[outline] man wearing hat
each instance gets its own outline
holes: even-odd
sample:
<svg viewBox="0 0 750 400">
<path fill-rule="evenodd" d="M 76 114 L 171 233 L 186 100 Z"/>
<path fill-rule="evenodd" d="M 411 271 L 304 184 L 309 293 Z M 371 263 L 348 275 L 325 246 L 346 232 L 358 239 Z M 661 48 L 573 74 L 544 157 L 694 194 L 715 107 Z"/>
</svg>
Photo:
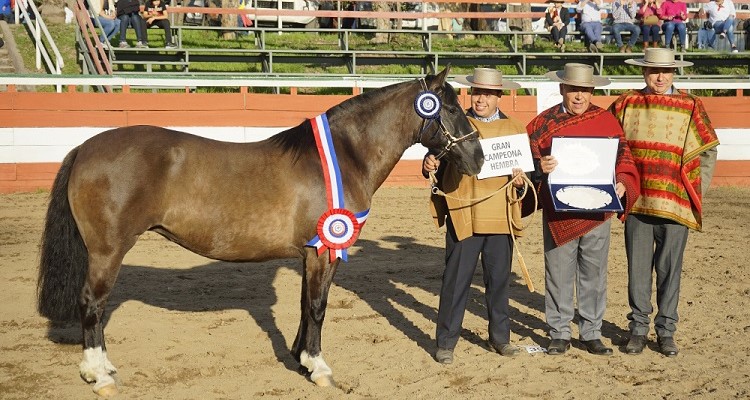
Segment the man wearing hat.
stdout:
<svg viewBox="0 0 750 400">
<path fill-rule="evenodd" d="M 677 310 L 683 257 L 689 229 L 701 230 L 703 198 L 712 178 L 719 141 L 699 97 L 676 90 L 673 85 L 675 69 L 692 65 L 689 61 L 676 61 L 672 49 L 646 49 L 642 59 L 627 59 L 625 63 L 642 67 L 646 88 L 623 93 L 609 108 L 624 129 L 640 173 L 642 192 L 625 223 L 625 239 L 629 278 L 628 289 L 631 312 L 627 315 L 631 335 L 625 351 L 629 354 L 640 354 L 647 344 L 651 312 L 652 274 L 656 271 L 657 312 L 654 321 L 660 352 L 667 356 L 676 356 L 679 351 L 673 338 L 678 318 Z"/>
<path fill-rule="evenodd" d="M 481 253 L 485 291 L 485 298 L 488 314 L 489 347 L 504 356 L 514 357 L 520 350 L 510 342 L 509 297 L 513 243 L 511 234 L 520 235 L 520 208 L 517 202 L 510 206 L 508 201 L 517 199 L 516 190 L 511 186 L 521 187 L 524 181 L 518 176 L 507 190 L 497 191 L 509 182 L 509 176 L 492 177 L 480 180 L 475 177 L 462 175 L 452 163 L 442 162 L 429 153 L 424 158 L 422 172 L 425 177 L 431 172 L 437 175 L 439 187 L 447 196 L 432 195 L 431 200 L 432 213 L 438 227 L 446 226 L 446 239 L 445 268 L 442 281 L 436 327 L 437 350 L 434 358 L 440 363 L 449 364 L 453 362 L 453 352 L 461 333 L 463 318 L 476 264 Z M 503 114 L 497 106 L 503 90 L 512 90 L 520 88 L 518 84 L 504 80 L 500 71 L 489 68 L 476 68 L 473 74 L 455 80 L 471 87 L 471 107 L 466 113 L 481 139 L 524 133 L 524 127 L 522 123 Z M 524 172 L 518 168 L 513 170 L 514 175 Z"/>
<path fill-rule="evenodd" d="M 567 212 L 555 210 L 547 181 L 549 175 L 559 163 L 551 153 L 552 138 L 562 136 L 620 138 L 615 165 L 616 195 L 623 200 L 625 217 L 639 195 L 639 176 L 621 127 L 611 113 L 591 103 L 595 87 L 609 84 L 609 79 L 593 75 L 593 66 L 568 62 L 563 70 L 550 72 L 546 75 L 549 79 L 558 82 L 563 99 L 562 103 L 545 110 L 530 122 L 527 127 L 536 170 L 534 179 L 539 189 L 539 196 L 543 210 L 543 227 L 545 274 L 545 315 L 551 341 L 548 347 L 548 355 L 561 355 L 569 349 L 572 335 L 570 325 L 575 315 L 574 294 L 577 293 L 579 338 L 589 353 L 600 355 L 612 355 L 612 350 L 601 342 L 601 330 L 606 304 L 607 282 L 607 265 L 610 237 L 610 220 L 614 212 Z"/>
</svg>

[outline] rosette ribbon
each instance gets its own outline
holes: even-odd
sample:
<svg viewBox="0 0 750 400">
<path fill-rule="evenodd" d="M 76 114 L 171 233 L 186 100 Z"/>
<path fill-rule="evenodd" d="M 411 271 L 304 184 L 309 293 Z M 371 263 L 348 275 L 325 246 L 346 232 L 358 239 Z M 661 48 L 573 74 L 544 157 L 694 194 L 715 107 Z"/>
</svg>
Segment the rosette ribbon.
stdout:
<svg viewBox="0 0 750 400">
<path fill-rule="evenodd" d="M 343 184 L 326 114 L 324 113 L 310 120 L 322 166 L 324 178 L 326 185 L 327 209 L 320 217 L 317 224 L 317 235 L 305 245 L 317 248 L 317 252 L 320 256 L 324 251 L 329 250 L 330 262 L 334 262 L 338 257 L 347 262 L 347 254 L 346 249 L 354 243 L 369 214 L 369 209 L 360 212 L 355 214 L 345 208 L 344 201 Z"/>
</svg>

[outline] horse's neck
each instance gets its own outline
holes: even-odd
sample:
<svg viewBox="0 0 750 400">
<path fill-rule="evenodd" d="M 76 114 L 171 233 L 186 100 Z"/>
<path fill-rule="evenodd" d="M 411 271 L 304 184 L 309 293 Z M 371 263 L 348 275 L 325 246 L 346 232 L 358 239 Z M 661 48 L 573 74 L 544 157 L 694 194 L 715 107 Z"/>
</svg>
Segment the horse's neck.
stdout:
<svg viewBox="0 0 750 400">
<path fill-rule="evenodd" d="M 413 144 L 416 131 L 419 127 L 419 119 L 411 107 L 405 108 L 403 104 L 410 104 L 414 101 L 397 100 L 409 95 L 410 87 L 398 88 L 387 96 L 380 96 L 367 103 L 367 110 L 357 110 L 356 106 L 347 115 L 336 116 L 337 125 L 343 127 L 344 134 L 340 132 L 334 140 L 341 140 L 342 148 L 346 149 L 345 154 L 339 155 L 342 173 L 352 176 L 349 178 L 360 180 L 356 184 L 370 197 L 381 186 L 402 156 L 406 149 Z M 343 171 L 345 168 L 357 173 L 347 173 Z"/>
</svg>

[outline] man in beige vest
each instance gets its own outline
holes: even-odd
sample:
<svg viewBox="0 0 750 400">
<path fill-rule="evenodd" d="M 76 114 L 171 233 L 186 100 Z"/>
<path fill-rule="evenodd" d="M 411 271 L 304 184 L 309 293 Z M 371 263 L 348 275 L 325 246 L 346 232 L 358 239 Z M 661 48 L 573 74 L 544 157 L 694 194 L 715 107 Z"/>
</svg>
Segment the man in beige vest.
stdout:
<svg viewBox="0 0 750 400">
<path fill-rule="evenodd" d="M 511 235 L 511 228 L 517 236 L 520 232 L 510 226 L 515 221 L 514 226 L 520 226 L 520 210 L 517 203 L 508 211 L 509 199 L 515 199 L 517 195 L 515 187 L 523 186 L 523 180 L 519 177 L 507 188 L 484 200 L 476 200 L 489 196 L 508 183 L 510 176 L 493 177 L 481 180 L 460 174 L 454 165 L 436 159 L 434 155 L 428 153 L 424 158 L 422 172 L 425 177 L 431 172 L 435 172 L 438 178 L 439 186 L 446 196 L 433 195 L 431 199 L 432 211 L 438 227 L 446 226 L 446 265 L 442 281 L 436 331 L 437 350 L 435 357 L 438 362 L 448 364 L 453 363 L 453 353 L 461 332 L 464 313 L 473 276 L 480 254 L 482 258 L 486 305 L 488 310 L 490 348 L 502 355 L 512 357 L 519 353 L 519 348 L 510 344 L 510 324 L 508 309 L 513 241 Z M 455 79 L 471 87 L 471 108 L 466 113 L 481 139 L 521 133 L 526 133 L 522 123 L 503 114 L 497 106 L 503 90 L 519 89 L 520 85 L 503 79 L 500 71 L 487 68 L 476 68 L 473 75 Z M 514 174 L 522 173 L 522 169 L 514 169 Z"/>
</svg>

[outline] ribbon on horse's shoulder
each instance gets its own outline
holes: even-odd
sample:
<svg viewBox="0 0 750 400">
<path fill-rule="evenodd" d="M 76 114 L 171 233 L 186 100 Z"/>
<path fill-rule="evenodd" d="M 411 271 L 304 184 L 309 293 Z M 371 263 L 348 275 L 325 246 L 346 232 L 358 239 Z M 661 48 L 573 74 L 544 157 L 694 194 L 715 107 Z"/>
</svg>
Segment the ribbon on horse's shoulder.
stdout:
<svg viewBox="0 0 750 400">
<path fill-rule="evenodd" d="M 319 218 L 316 229 L 318 234 L 305 245 L 315 247 L 319 256 L 325 251 L 329 250 L 329 261 L 334 262 L 338 257 L 347 262 L 347 248 L 355 242 L 369 214 L 369 209 L 356 213 L 351 212 L 345 208 L 343 188 L 339 166 L 332 140 L 330 129 L 326 114 L 324 113 L 310 120 L 322 166 L 324 180 L 326 185 L 327 209 Z"/>
</svg>

